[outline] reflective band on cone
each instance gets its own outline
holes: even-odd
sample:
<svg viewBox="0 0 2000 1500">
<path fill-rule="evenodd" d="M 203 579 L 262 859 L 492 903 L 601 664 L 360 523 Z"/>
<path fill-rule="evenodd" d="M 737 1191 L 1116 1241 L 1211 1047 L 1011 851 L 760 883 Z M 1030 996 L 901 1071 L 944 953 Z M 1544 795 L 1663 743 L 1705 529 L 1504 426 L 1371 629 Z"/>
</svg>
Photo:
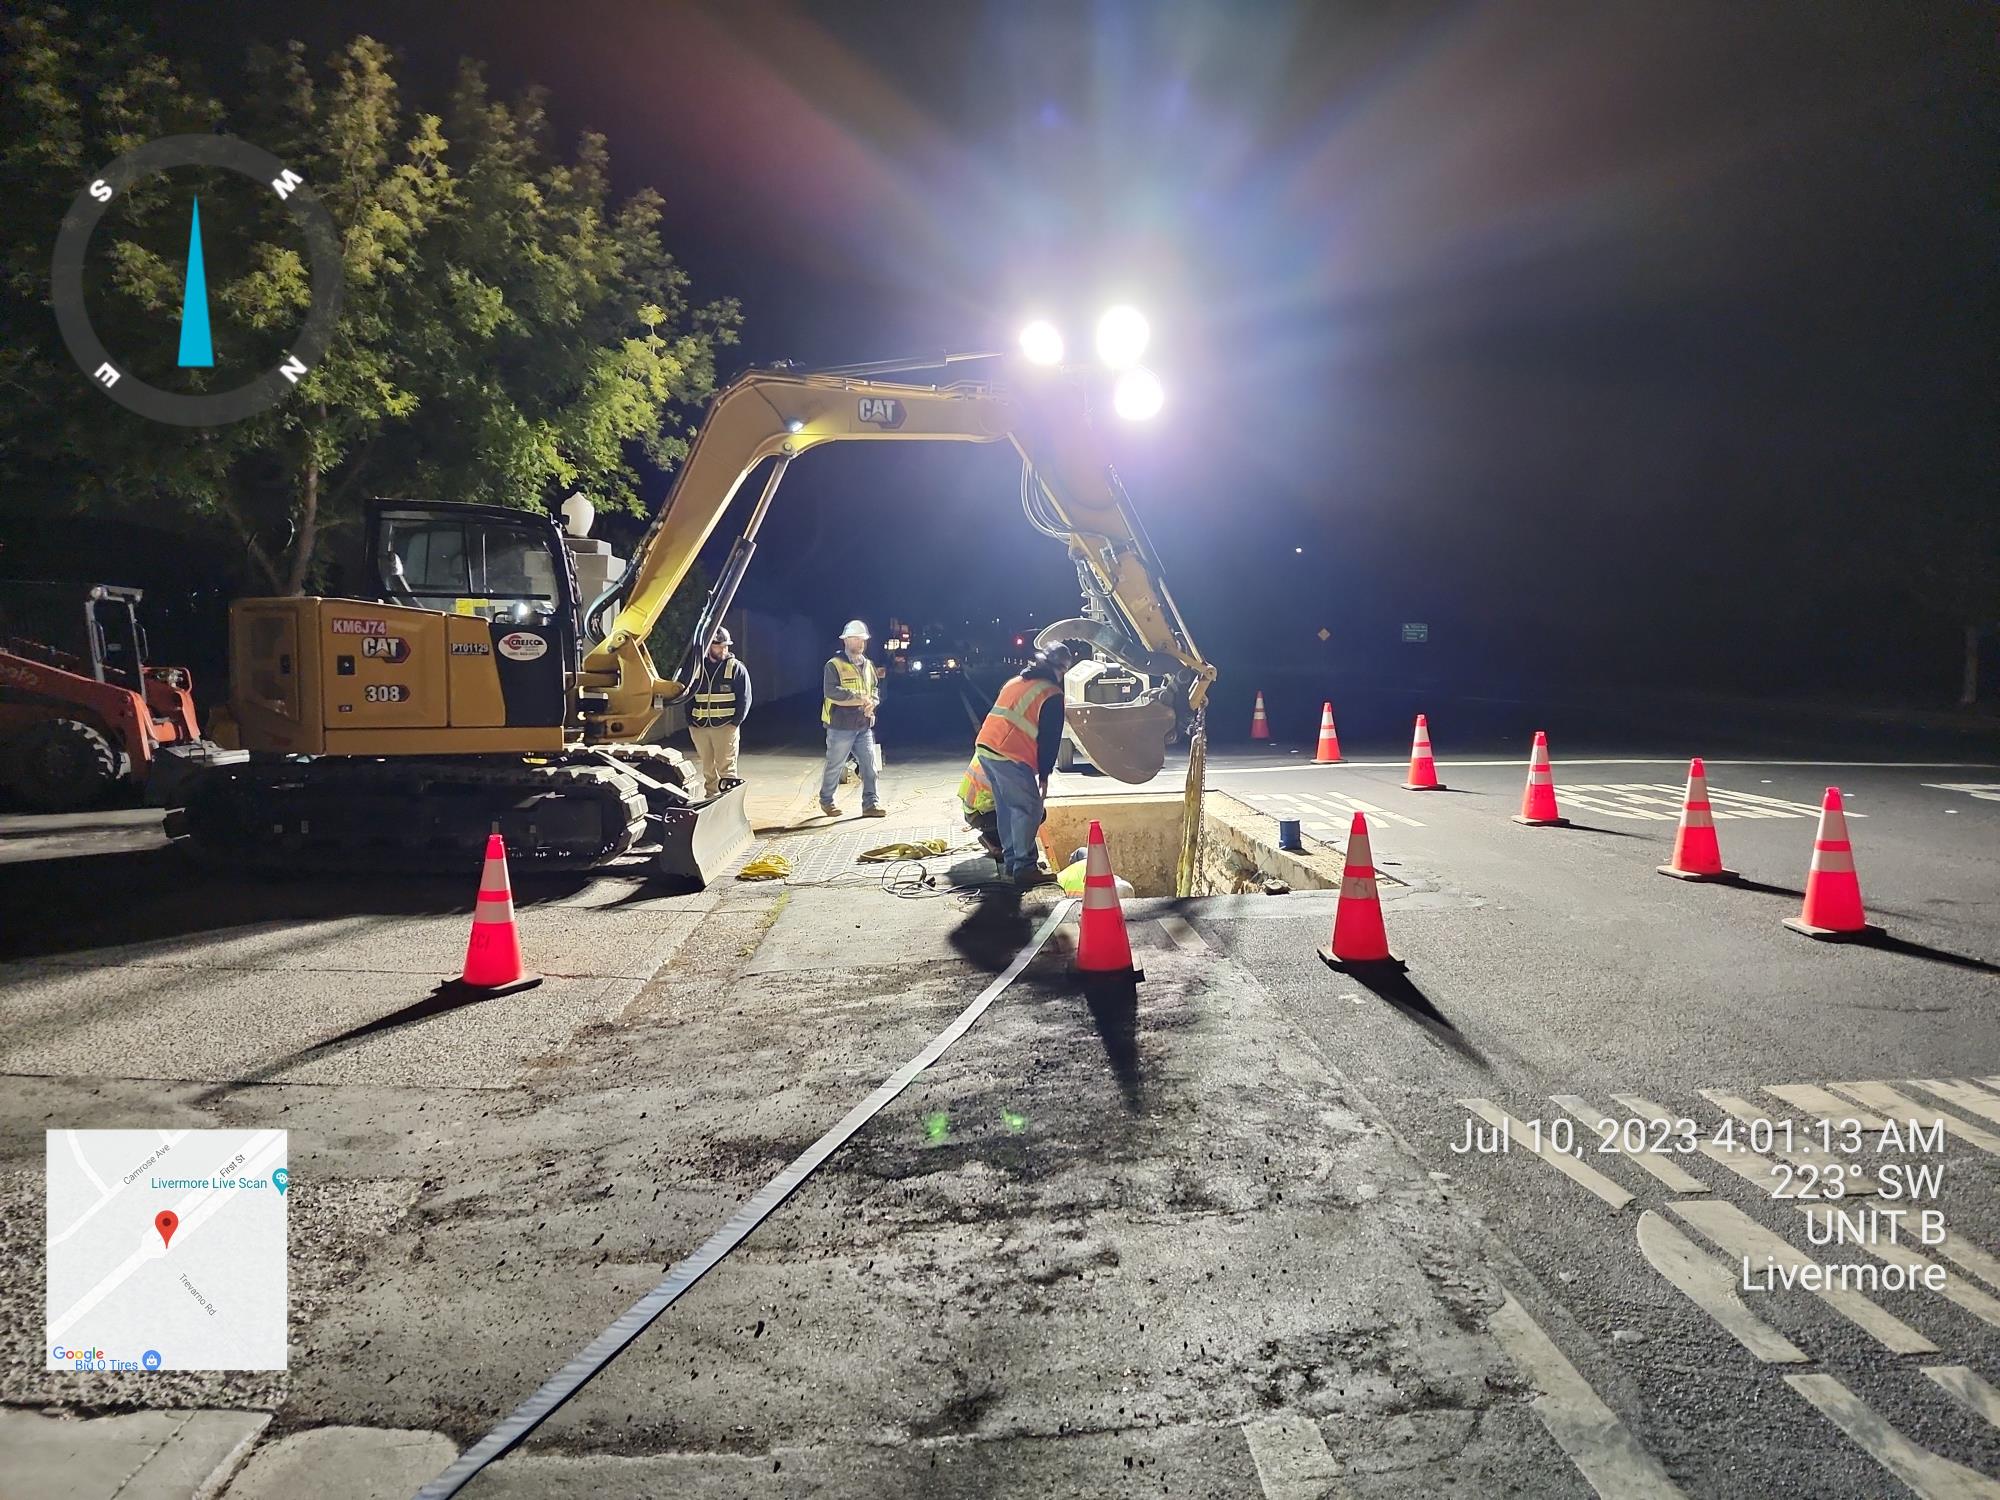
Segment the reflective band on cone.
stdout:
<svg viewBox="0 0 2000 1500">
<path fill-rule="evenodd" d="M 1829 787 L 1825 791 L 1801 916 L 1784 920 L 1783 926 L 1821 940 L 1847 940 L 1879 934 L 1880 929 L 1867 923 L 1839 788 Z"/>
<path fill-rule="evenodd" d="M 1733 880 L 1738 876 L 1722 864 L 1705 777 L 1705 768 L 1701 757 L 1691 761 L 1683 809 L 1670 862 L 1657 868 L 1660 873 L 1687 881 Z"/>
<path fill-rule="evenodd" d="M 496 831 L 490 835 L 460 984 L 470 988 L 493 990 L 522 984 L 527 981 L 514 913 L 503 837 Z"/>
<path fill-rule="evenodd" d="M 1251 728 L 1251 738 L 1258 740 L 1268 740 L 1271 736 L 1263 697 L 1261 690 L 1256 693 Z"/>
<path fill-rule="evenodd" d="M 1314 763 L 1336 763 L 1342 760 L 1330 703 L 1326 702 L 1323 708 L 1318 744 L 1314 758 Z"/>
<path fill-rule="evenodd" d="M 1429 736 L 1426 715 L 1419 713 L 1416 718 L 1411 758 L 1404 790 L 1446 790 L 1438 779 Z"/>
<path fill-rule="evenodd" d="M 1354 966 L 1400 969 L 1406 967 L 1391 955 L 1387 940 L 1365 815 L 1358 811 L 1353 815 L 1335 918 L 1329 946 L 1319 951 L 1322 959 L 1333 967 Z"/>
<path fill-rule="evenodd" d="M 1133 963 L 1128 934 L 1099 820 L 1090 823 L 1078 945 L 1074 965 L 1079 972 L 1140 974 Z"/>
<path fill-rule="evenodd" d="M 1568 820 L 1560 815 L 1556 799 L 1545 731 L 1537 730 L 1535 737 L 1520 813 L 1513 819 L 1518 823 L 1531 826 L 1568 826 Z"/>
</svg>

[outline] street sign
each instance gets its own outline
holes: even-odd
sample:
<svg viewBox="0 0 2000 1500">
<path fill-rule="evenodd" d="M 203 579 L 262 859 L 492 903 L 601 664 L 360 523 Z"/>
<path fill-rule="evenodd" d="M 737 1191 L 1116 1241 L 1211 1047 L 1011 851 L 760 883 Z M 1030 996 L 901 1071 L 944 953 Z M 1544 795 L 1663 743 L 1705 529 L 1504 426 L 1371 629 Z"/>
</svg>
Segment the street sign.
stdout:
<svg viewBox="0 0 2000 1500">
<path fill-rule="evenodd" d="M 1420 623 L 1403 623 L 1402 628 L 1402 639 L 1404 643 L 1426 643 L 1428 639 L 1428 624 Z"/>
<path fill-rule="evenodd" d="M 1323 626 L 1317 633 L 1318 638 L 1323 642 L 1329 640 L 1331 632 Z"/>
</svg>

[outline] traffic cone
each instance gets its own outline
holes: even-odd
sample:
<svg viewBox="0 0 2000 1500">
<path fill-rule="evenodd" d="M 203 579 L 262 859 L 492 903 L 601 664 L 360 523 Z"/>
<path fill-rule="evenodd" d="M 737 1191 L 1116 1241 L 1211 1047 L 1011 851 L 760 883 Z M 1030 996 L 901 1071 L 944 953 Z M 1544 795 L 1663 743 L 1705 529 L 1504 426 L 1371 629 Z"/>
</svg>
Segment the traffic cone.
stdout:
<svg viewBox="0 0 2000 1500">
<path fill-rule="evenodd" d="M 1317 748 L 1314 759 L 1314 763 L 1337 763 L 1341 758 L 1330 702 L 1324 704 Z"/>
<path fill-rule="evenodd" d="M 1527 779 L 1520 813 L 1512 820 L 1528 826 L 1568 826 L 1568 820 L 1559 814 L 1549 759 L 1546 734 L 1538 730 L 1535 735 Z"/>
<path fill-rule="evenodd" d="M 1407 967 L 1391 955 L 1387 941 L 1365 815 L 1357 810 L 1351 825 L 1342 880 L 1329 947 L 1319 951 L 1322 959 L 1333 967 L 1364 966 L 1370 968 Z"/>
<path fill-rule="evenodd" d="M 1420 713 L 1416 718 L 1410 764 L 1404 790 L 1442 790 L 1447 789 L 1438 781 L 1425 715 Z"/>
<path fill-rule="evenodd" d="M 1734 880 L 1738 875 L 1722 865 L 1706 783 L 1704 762 L 1697 756 L 1691 761 L 1683 809 L 1670 862 L 1657 868 L 1660 873 L 1687 881 Z"/>
<path fill-rule="evenodd" d="M 1263 696 L 1260 689 L 1256 694 L 1251 727 L 1251 737 L 1255 740 L 1269 740 L 1270 732 Z"/>
<path fill-rule="evenodd" d="M 1801 916 L 1784 920 L 1784 926 L 1813 938 L 1830 941 L 1851 940 L 1879 934 L 1879 928 L 1867 923 L 1846 825 L 1841 794 L 1835 786 L 1825 791 Z"/>
<path fill-rule="evenodd" d="M 1131 948 L 1100 822 L 1091 820 L 1086 859 L 1086 873 L 1075 964 L 1078 971 L 1086 973 L 1128 973 L 1142 978 L 1133 963 Z"/>
<path fill-rule="evenodd" d="M 496 826 L 488 838 L 483 871 L 460 984 L 468 988 L 492 991 L 522 987 L 539 982 L 525 973 L 511 896 L 504 841 Z"/>
</svg>

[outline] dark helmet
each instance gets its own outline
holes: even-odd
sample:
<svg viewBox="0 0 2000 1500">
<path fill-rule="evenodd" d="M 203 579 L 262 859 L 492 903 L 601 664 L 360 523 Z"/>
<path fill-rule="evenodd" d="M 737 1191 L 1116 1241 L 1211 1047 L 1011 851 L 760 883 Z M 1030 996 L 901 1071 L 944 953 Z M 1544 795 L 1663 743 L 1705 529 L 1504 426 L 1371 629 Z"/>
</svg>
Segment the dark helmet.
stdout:
<svg viewBox="0 0 2000 1500">
<path fill-rule="evenodd" d="M 1055 676 L 1058 681 L 1077 661 L 1079 653 L 1069 642 L 1057 640 L 1038 651 L 1036 659 L 1037 663 L 1046 666 Z"/>
</svg>

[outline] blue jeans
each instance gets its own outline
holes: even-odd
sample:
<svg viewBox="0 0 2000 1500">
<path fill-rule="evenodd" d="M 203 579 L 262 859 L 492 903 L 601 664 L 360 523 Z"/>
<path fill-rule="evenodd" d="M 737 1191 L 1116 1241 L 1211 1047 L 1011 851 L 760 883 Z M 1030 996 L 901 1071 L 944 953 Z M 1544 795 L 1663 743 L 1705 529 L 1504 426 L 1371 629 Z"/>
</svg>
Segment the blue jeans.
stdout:
<svg viewBox="0 0 2000 1500">
<path fill-rule="evenodd" d="M 864 809 L 880 806 L 877 783 L 876 754 L 871 725 L 855 729 L 845 729 L 828 725 L 826 757 L 820 792 L 822 806 L 833 804 L 845 765 L 851 754 L 858 763 Z"/>
<path fill-rule="evenodd" d="M 991 784 L 1007 874 L 1013 876 L 1039 868 L 1037 834 L 1046 816 L 1036 769 L 1014 760 L 980 756 Z"/>
</svg>

